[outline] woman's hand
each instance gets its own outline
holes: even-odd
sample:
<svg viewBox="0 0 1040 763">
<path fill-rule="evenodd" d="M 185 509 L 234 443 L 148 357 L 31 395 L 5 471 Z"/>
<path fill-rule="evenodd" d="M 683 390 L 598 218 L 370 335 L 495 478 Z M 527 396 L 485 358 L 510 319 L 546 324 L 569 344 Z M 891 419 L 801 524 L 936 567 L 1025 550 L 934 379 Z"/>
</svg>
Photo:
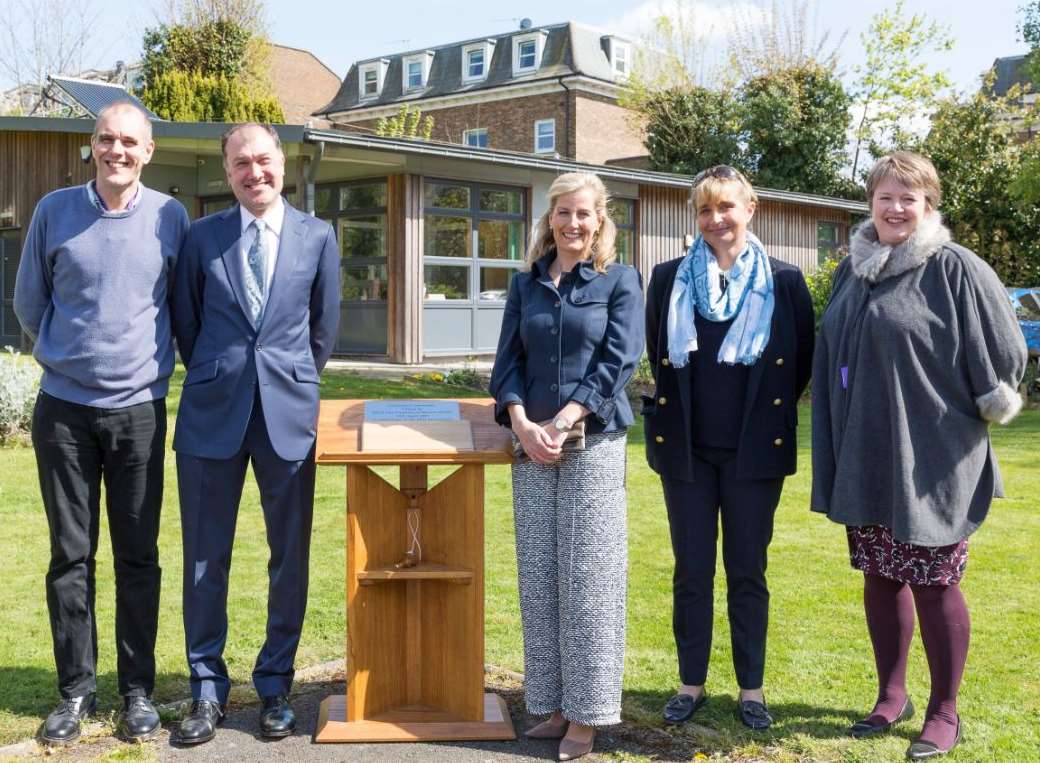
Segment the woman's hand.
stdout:
<svg viewBox="0 0 1040 763">
<path fill-rule="evenodd" d="M 556 443 L 549 429 L 529 420 L 521 405 L 510 405 L 509 410 L 513 431 L 520 443 L 524 451 L 534 462 L 545 465 L 553 464 L 559 459 L 562 452 L 560 445 Z"/>
</svg>

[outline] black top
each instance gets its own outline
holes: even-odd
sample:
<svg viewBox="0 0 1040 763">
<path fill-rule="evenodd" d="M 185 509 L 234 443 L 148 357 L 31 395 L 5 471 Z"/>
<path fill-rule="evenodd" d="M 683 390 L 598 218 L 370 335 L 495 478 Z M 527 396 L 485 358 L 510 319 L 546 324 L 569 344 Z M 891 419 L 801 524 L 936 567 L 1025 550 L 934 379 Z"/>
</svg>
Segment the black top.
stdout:
<svg viewBox="0 0 1040 763">
<path fill-rule="evenodd" d="M 718 322 L 705 318 L 698 311 L 695 316 L 698 350 L 690 355 L 691 366 L 692 440 L 693 446 L 736 450 L 739 444 L 750 366 L 739 363 L 731 365 L 719 362 L 717 358 L 720 347 L 732 323 L 732 319 Z"/>
</svg>

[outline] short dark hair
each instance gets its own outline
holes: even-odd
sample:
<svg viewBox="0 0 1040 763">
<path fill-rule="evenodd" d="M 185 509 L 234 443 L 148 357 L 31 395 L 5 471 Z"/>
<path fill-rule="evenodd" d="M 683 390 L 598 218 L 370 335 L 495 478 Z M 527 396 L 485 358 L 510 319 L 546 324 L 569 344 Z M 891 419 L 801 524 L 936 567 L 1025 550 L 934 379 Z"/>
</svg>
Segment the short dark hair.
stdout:
<svg viewBox="0 0 1040 763">
<path fill-rule="evenodd" d="M 113 110 L 133 110 L 140 114 L 146 126 L 147 136 L 148 141 L 153 139 L 151 119 L 145 110 L 137 103 L 131 100 L 125 98 L 116 100 L 100 109 L 97 113 L 91 137 L 92 142 L 97 138 L 99 125 L 104 117 L 109 112 Z"/>
<path fill-rule="evenodd" d="M 246 128 L 256 127 L 262 130 L 270 135 L 277 149 L 281 152 L 283 152 L 280 138 L 276 130 L 271 124 L 254 122 L 246 122 L 230 126 L 221 136 L 221 150 L 223 158 L 226 159 L 226 147 L 229 140 L 236 132 Z"/>
</svg>

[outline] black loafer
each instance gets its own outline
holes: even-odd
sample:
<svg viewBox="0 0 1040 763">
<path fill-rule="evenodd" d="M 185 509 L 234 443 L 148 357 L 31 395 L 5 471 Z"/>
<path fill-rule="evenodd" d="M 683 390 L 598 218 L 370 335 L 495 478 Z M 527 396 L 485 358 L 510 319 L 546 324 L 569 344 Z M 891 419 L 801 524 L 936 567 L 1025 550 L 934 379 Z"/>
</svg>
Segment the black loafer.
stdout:
<svg viewBox="0 0 1040 763">
<path fill-rule="evenodd" d="M 207 700 L 195 700 L 192 704 L 189 715 L 180 722 L 178 730 L 178 742 L 183 745 L 193 745 L 208 742 L 215 737 L 217 726 L 223 721 L 225 713 L 225 707 L 215 702 Z"/>
<path fill-rule="evenodd" d="M 962 726 L 960 716 L 958 715 L 956 734 L 953 744 L 947 749 L 943 750 L 933 743 L 919 738 L 912 743 L 908 749 L 907 754 L 908 759 L 913 760 L 922 760 L 947 754 L 958 744 L 961 739 L 961 732 Z"/>
<path fill-rule="evenodd" d="M 854 723 L 850 728 L 849 733 L 854 738 L 865 738 L 886 733 L 896 724 L 913 717 L 915 711 L 912 702 L 908 697 L 902 709 L 895 719 L 889 722 L 873 723 L 867 718 L 862 719 Z"/>
<path fill-rule="evenodd" d="M 125 696 L 124 701 L 124 709 L 121 715 L 118 727 L 118 732 L 121 737 L 129 741 L 143 742 L 153 739 L 160 732 L 161 724 L 159 715 L 150 699 L 143 696 Z"/>
<path fill-rule="evenodd" d="M 41 738 L 47 745 L 62 745 L 76 741 L 81 735 L 81 721 L 95 713 L 97 705 L 96 694 L 92 693 L 88 695 L 62 699 L 58 706 L 47 717 L 40 733 Z"/>
<path fill-rule="evenodd" d="M 753 730 L 764 730 L 769 728 L 773 722 L 773 718 L 769 713 L 764 703 L 752 700 L 742 700 L 738 702 L 738 715 L 742 723 L 749 728 Z"/>
<path fill-rule="evenodd" d="M 277 739 L 286 737 L 294 733 L 296 726 L 295 716 L 286 694 L 263 698 L 263 706 L 261 710 L 259 722 L 261 735 L 266 738 Z"/>
<path fill-rule="evenodd" d="M 673 724 L 680 724 L 689 720 L 695 712 L 707 703 L 707 693 L 703 691 L 695 698 L 690 695 L 682 693 L 677 693 L 668 700 L 663 710 L 663 717 L 666 723 Z"/>
</svg>

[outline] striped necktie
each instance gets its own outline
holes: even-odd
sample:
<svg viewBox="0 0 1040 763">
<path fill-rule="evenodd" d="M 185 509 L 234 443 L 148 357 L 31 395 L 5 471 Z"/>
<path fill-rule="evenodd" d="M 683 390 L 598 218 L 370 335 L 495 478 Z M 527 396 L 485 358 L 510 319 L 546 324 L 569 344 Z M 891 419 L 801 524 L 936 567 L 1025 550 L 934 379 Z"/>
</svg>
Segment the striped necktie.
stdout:
<svg viewBox="0 0 1040 763">
<path fill-rule="evenodd" d="M 251 317 L 254 322 L 258 322 L 263 312 L 266 287 L 266 278 L 268 254 L 264 222 L 256 218 L 249 226 L 255 230 L 255 235 L 247 256 L 248 264 L 246 290 L 247 300 L 251 313 Z"/>
</svg>

